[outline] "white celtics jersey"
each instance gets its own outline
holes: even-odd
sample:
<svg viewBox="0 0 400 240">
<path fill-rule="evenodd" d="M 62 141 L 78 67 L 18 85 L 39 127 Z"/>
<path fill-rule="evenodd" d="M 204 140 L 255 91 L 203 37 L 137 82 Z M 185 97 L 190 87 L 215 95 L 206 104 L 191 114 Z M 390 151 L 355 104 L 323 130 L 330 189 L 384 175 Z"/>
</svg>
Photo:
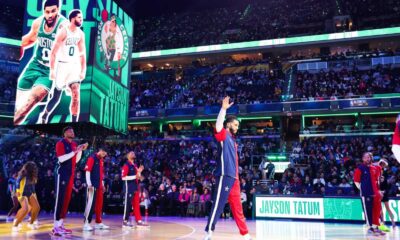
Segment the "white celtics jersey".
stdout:
<svg viewBox="0 0 400 240">
<path fill-rule="evenodd" d="M 79 51 L 78 44 L 81 39 L 82 34 L 82 30 L 78 28 L 73 32 L 68 27 L 64 29 L 66 29 L 67 33 L 66 39 L 65 39 L 59 52 L 58 51 L 59 56 L 57 56 L 58 60 L 58 61 L 62 62 L 75 63 L 79 63 L 80 61 L 80 55 Z"/>
</svg>

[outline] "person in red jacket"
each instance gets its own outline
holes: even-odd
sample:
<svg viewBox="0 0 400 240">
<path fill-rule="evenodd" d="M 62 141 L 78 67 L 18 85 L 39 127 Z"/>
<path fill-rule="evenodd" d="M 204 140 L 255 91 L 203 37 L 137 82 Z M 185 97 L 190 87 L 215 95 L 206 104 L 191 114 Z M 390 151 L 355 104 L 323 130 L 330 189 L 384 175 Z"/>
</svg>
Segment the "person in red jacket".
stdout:
<svg viewBox="0 0 400 240">
<path fill-rule="evenodd" d="M 74 177 L 76 164 L 80 161 L 82 155 L 82 151 L 87 149 L 88 143 L 83 144 L 79 145 L 74 141 L 75 135 L 73 128 L 68 126 L 63 129 L 63 138 L 56 143 L 56 155 L 58 160 L 57 163 L 56 195 L 55 207 L 54 214 L 54 226 L 52 230 L 52 234 L 56 236 L 61 236 L 67 234 L 71 234 L 72 230 L 65 228 L 63 220 L 65 219 L 68 209 L 71 198 Z"/>
<path fill-rule="evenodd" d="M 226 202 L 228 202 L 231 208 L 234 219 L 241 235 L 244 240 L 252 240 L 244 217 L 240 195 L 239 166 L 238 147 L 236 137 L 239 127 L 239 121 L 236 116 L 229 116 L 225 118 L 227 111 L 234 103 L 230 103 L 230 99 L 228 96 L 223 99 L 221 108 L 216 122 L 216 126 L 214 130 L 214 136 L 218 144 L 218 157 L 216 170 L 213 172 L 217 180 L 216 193 L 213 197 L 213 201 L 210 214 L 205 228 L 206 234 L 203 240 L 211 240 L 217 222 L 224 210 Z"/>
<path fill-rule="evenodd" d="M 381 194 L 379 190 L 379 179 L 381 174 L 382 168 L 378 165 L 372 165 L 372 161 L 373 157 L 370 152 L 365 152 L 362 157 L 362 163 L 358 165 L 358 166 L 354 173 L 354 182 L 356 186 L 360 191 L 361 198 L 366 222 L 369 227 L 368 233 L 378 235 L 384 235 L 386 234 L 377 228 L 380 224 L 380 215 L 382 210 L 381 203 Z"/>
<path fill-rule="evenodd" d="M 104 175 L 104 157 L 108 154 L 103 148 L 99 148 L 98 152 L 91 155 L 88 159 L 85 166 L 86 177 L 87 191 L 87 195 L 86 206 L 84 214 L 85 219 L 83 229 L 85 231 L 91 231 L 94 229 L 89 225 L 92 219 L 93 211 L 94 209 L 96 216 L 96 220 L 95 229 L 109 229 L 109 226 L 105 225 L 102 221 L 103 196 L 104 192 L 104 181 L 103 183 Z"/>
<path fill-rule="evenodd" d="M 129 219 L 130 213 L 133 206 L 135 218 L 137 226 L 149 226 L 143 222 L 141 216 L 140 212 L 139 191 L 139 178 L 144 168 L 143 166 L 137 167 L 134 161 L 136 158 L 135 152 L 132 151 L 127 154 L 127 160 L 122 169 L 122 179 L 125 183 L 124 182 L 125 199 L 124 203 L 124 207 L 123 228 L 132 228 L 135 226 L 130 223 Z"/>
</svg>

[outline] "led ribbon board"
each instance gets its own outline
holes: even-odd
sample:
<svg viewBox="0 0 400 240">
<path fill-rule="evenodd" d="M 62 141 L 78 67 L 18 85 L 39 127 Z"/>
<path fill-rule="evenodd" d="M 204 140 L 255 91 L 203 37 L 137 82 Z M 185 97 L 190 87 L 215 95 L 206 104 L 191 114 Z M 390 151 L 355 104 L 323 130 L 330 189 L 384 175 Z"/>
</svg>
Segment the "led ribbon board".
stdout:
<svg viewBox="0 0 400 240">
<path fill-rule="evenodd" d="M 387 28 L 357 31 L 337 33 L 315 35 L 283 38 L 277 39 L 242 42 L 236 43 L 222 44 L 203 46 L 182 48 L 161 50 L 132 53 L 132 59 L 142 59 L 154 57 L 160 57 L 183 54 L 206 53 L 212 53 L 221 52 L 227 50 L 237 50 L 270 46 L 281 46 L 293 44 L 334 41 L 346 39 L 355 39 L 365 37 L 371 37 L 395 34 L 400 34 L 400 27 L 393 27 L 391 28 Z"/>
</svg>

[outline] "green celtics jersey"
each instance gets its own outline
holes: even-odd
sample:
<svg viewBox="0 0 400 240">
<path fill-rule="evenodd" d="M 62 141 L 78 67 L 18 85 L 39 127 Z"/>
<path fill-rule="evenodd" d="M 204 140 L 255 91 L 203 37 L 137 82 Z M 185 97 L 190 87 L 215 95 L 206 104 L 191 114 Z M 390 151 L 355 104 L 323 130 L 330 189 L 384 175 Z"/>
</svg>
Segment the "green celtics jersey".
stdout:
<svg viewBox="0 0 400 240">
<path fill-rule="evenodd" d="M 106 39 L 106 43 L 107 49 L 111 50 L 116 49 L 116 44 L 115 35 L 116 35 L 115 33 L 111 33 Z"/>
<path fill-rule="evenodd" d="M 65 24 L 67 19 L 63 16 L 59 15 L 52 31 L 50 32 L 46 32 L 44 28 L 45 26 L 45 20 L 43 16 L 41 22 L 38 32 L 35 52 L 33 56 L 35 61 L 36 60 L 41 64 L 47 67 L 49 67 L 50 54 L 56 34 L 57 30 L 60 28 L 61 24 Z"/>
</svg>

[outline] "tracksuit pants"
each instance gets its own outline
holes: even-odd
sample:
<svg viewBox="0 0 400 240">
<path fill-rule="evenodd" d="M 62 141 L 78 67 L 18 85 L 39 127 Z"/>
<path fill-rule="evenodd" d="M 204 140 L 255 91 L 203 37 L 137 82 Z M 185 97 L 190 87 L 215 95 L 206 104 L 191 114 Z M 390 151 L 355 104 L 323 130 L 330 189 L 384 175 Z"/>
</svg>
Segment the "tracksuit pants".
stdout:
<svg viewBox="0 0 400 240">
<path fill-rule="evenodd" d="M 124 191 L 125 189 L 124 212 L 123 219 L 124 221 L 128 221 L 132 210 L 132 206 L 134 206 L 134 198 L 136 191 L 137 193 L 137 188 L 130 187 L 126 180 L 125 182 L 125 186 Z"/>
<path fill-rule="evenodd" d="M 141 221 L 142 219 L 140 211 L 140 203 L 139 190 L 138 190 L 136 191 L 135 192 L 132 201 L 133 213 L 135 217 L 136 222 Z"/>
<path fill-rule="evenodd" d="M 213 196 L 213 202 L 211 210 L 205 230 L 207 232 L 210 230 L 214 232 L 215 226 L 223 211 L 226 203 L 228 200 L 235 222 L 239 229 L 241 235 L 244 235 L 248 233 L 248 229 L 245 222 L 240 195 L 240 185 L 239 180 L 231 177 L 225 176 L 221 176 L 217 178 L 216 192 Z"/>
<path fill-rule="evenodd" d="M 87 223 L 91 223 L 92 219 L 93 213 L 94 212 L 96 216 L 96 223 L 102 223 L 102 218 L 103 198 L 103 189 L 101 185 L 99 188 L 93 188 L 93 191 L 90 191 L 88 187 L 87 189 L 86 200 L 86 206 L 84 214 L 85 219 L 84 222 Z"/>
<path fill-rule="evenodd" d="M 380 217 L 382 209 L 381 202 L 381 198 L 378 194 L 374 196 L 361 196 L 362 203 L 365 217 L 367 225 L 371 226 L 369 227 L 375 226 L 379 226 L 380 224 Z"/>
<path fill-rule="evenodd" d="M 58 173 L 57 175 L 56 182 L 56 197 L 54 215 L 55 220 L 58 221 L 65 218 L 67 213 L 72 194 L 73 183 L 74 179 L 74 174 L 70 174 L 61 173 L 63 174 Z"/>
</svg>

